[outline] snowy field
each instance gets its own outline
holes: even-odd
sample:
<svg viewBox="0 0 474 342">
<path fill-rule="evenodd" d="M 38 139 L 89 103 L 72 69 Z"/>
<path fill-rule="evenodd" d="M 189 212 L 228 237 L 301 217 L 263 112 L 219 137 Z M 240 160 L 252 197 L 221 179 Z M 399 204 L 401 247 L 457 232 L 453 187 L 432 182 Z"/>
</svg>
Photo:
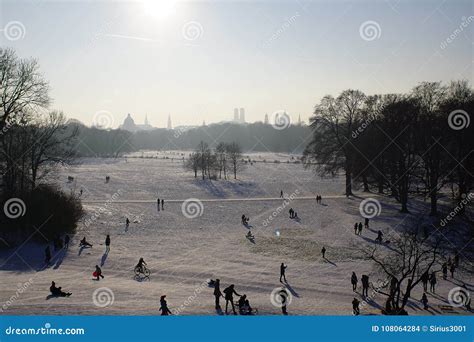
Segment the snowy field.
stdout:
<svg viewBox="0 0 474 342">
<path fill-rule="evenodd" d="M 249 158 L 264 162 L 250 164 L 238 175 L 238 179 L 212 181 L 195 179 L 192 172 L 184 170 L 180 154 L 171 152 L 154 159 L 138 158 L 116 159 L 86 159 L 80 165 L 64 168 L 57 180 L 67 191 L 83 192 L 82 199 L 86 213 L 68 250 L 57 253 L 50 268 L 42 269 L 44 247 L 29 242 L 18 249 L 3 251 L 0 257 L 0 306 L 5 314 L 73 314 L 158 315 L 160 295 L 165 295 L 172 312 L 184 315 L 215 315 L 213 289 L 205 284 L 208 279 L 221 278 L 221 290 L 233 283 L 238 294 L 247 294 L 252 306 L 262 314 L 281 314 L 281 309 L 273 305 L 270 299 L 271 291 L 282 286 L 278 279 L 280 262 L 287 264 L 288 290 L 292 297 L 288 310 L 290 315 L 352 315 L 352 297 L 362 299 L 361 288 L 353 294 L 350 282 L 351 273 L 368 274 L 373 284 L 383 277 L 375 273 L 372 263 L 362 260 L 358 247 L 373 244 L 378 229 L 382 230 L 387 237 L 401 230 L 410 219 L 428 211 L 428 203 L 412 201 L 411 216 L 398 213 L 399 206 L 391 199 L 355 192 L 362 197 L 348 199 L 343 195 L 343 178 L 323 179 L 293 161 L 289 155 L 256 153 Z M 408 308 L 409 314 L 470 314 L 462 308 L 448 307 L 447 294 L 454 287 L 466 282 L 472 294 L 472 274 L 462 272 L 473 265 L 463 258 L 461 270 L 454 279 L 442 280 L 439 275 L 437 293 L 428 295 L 430 310 L 424 311 L 419 300 L 422 294 L 420 285 L 413 293 Z M 369 229 L 364 229 L 361 236 L 353 235 L 354 222 L 364 221 L 359 212 L 360 199 L 368 196 L 376 198 L 382 203 L 381 215 L 373 219 Z M 369 302 L 361 306 L 361 314 L 378 314 L 386 299 L 383 294 L 374 294 Z M 140 257 L 144 258 L 151 272 L 150 278 L 139 281 L 134 278 L 133 269 Z M 74 294 L 69 298 L 47 298 L 52 280 Z M 183 201 L 190 198 L 200 199 L 202 206 L 196 205 L 197 217 L 191 218 L 193 206 L 185 216 L 182 209 Z M 253 242 L 246 238 L 247 228 L 241 224 L 241 214 L 250 217 L 251 230 L 255 237 Z M 95 264 L 101 265 L 105 279 L 98 281 L 91 279 Z M 279 198 L 282 189 L 287 197 L 295 197 L 281 213 L 277 213 L 284 202 Z M 79 250 L 79 240 L 85 235 L 94 248 Z M 104 239 L 108 233 L 112 239 L 110 254 L 105 254 Z M 300 221 L 290 220 L 287 213 L 290 206 L 297 211 Z M 157 212 L 156 197 L 165 199 L 165 210 Z M 317 205 L 313 197 L 317 194 L 323 195 L 323 205 Z M 320 252 L 324 245 L 327 249 L 325 261 Z M 129 228 L 124 227 L 126 216 L 131 222 Z M 67 176 L 74 176 L 74 182 L 67 184 Z M 107 174 L 111 179 L 107 185 L 104 180 Z"/>
</svg>

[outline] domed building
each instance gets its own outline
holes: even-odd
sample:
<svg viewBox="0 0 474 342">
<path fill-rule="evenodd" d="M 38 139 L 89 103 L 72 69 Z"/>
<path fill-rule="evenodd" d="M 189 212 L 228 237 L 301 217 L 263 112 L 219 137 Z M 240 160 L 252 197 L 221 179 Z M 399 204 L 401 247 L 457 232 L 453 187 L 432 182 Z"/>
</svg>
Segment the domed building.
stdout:
<svg viewBox="0 0 474 342">
<path fill-rule="evenodd" d="M 130 112 L 125 119 L 121 127 L 122 129 L 133 132 L 137 131 L 137 128 L 133 119 L 131 116 Z"/>
<path fill-rule="evenodd" d="M 139 124 L 137 125 L 132 117 L 130 113 L 129 113 L 126 118 L 125 118 L 123 123 L 120 127 L 121 129 L 133 132 L 145 130 L 150 130 L 154 129 L 154 127 L 150 125 L 148 121 L 147 116 L 145 116 L 145 120 L 143 125 Z"/>
</svg>

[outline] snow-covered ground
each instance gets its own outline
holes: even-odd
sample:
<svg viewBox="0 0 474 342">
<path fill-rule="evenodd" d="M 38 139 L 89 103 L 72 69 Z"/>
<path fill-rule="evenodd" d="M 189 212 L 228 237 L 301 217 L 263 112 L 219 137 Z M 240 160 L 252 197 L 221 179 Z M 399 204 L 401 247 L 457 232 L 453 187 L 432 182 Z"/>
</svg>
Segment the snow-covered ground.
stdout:
<svg viewBox="0 0 474 342">
<path fill-rule="evenodd" d="M 273 305 L 270 298 L 271 291 L 282 286 L 278 279 L 280 262 L 287 264 L 288 291 L 293 295 L 288 310 L 291 315 L 352 315 L 351 302 L 354 296 L 362 300 L 360 287 L 356 294 L 351 291 L 350 277 L 353 270 L 359 277 L 365 272 L 374 284 L 382 277 L 374 272 L 373 265 L 360 257 L 358 247 L 373 243 L 379 228 L 388 236 L 402 229 L 409 219 L 427 210 L 427 203 L 417 202 L 412 207 L 412 215 L 398 214 L 398 204 L 391 199 L 370 195 L 383 203 L 380 215 L 372 220 L 370 230 L 364 229 L 361 237 L 353 234 L 353 223 L 363 221 L 359 211 L 360 199 L 343 197 L 343 178 L 323 179 L 293 161 L 290 156 L 265 153 L 250 155 L 251 159 L 260 160 L 239 173 L 237 180 L 203 181 L 184 169 L 179 153 L 169 153 L 166 159 L 129 158 L 125 159 L 86 159 L 80 165 L 64 168 L 57 181 L 68 191 L 78 192 L 83 189 L 82 201 L 87 212 L 68 249 L 55 256 L 51 267 L 42 269 L 44 247 L 28 243 L 15 250 L 3 251 L 0 257 L 0 306 L 5 314 L 159 314 L 159 296 L 166 294 L 170 309 L 180 314 L 215 315 L 213 289 L 206 285 L 207 279 L 221 278 L 221 290 L 232 283 L 239 294 L 247 294 L 251 304 L 262 314 L 281 314 L 281 309 Z M 459 273 L 454 280 L 438 280 L 437 295 L 427 295 L 432 309 L 425 311 L 419 301 L 422 294 L 421 285 L 414 291 L 408 309 L 410 314 L 470 314 L 461 308 L 448 309 L 447 295 L 452 288 L 466 282 L 472 293 L 472 274 Z M 362 304 L 361 314 L 379 314 L 386 297 L 376 293 L 368 304 Z M 134 279 L 133 268 L 140 257 L 144 258 L 152 272 L 150 278 L 140 281 Z M 74 294 L 69 298 L 47 298 L 51 280 Z M 251 230 L 255 237 L 254 243 L 245 237 L 248 229 L 241 224 L 241 214 L 250 217 Z M 95 264 L 101 265 L 105 279 L 99 281 L 91 280 Z M 200 200 L 196 206 L 190 205 L 187 214 L 183 215 L 183 201 L 191 198 Z M 279 197 L 281 189 L 287 197 L 296 197 L 280 212 L 283 202 Z M 84 235 L 94 248 L 80 250 L 78 244 Z M 297 211 L 300 221 L 290 220 L 287 213 L 290 206 Z M 106 233 L 111 235 L 111 253 L 104 254 Z M 157 212 L 156 197 L 165 199 L 165 210 Z M 323 205 L 316 205 L 315 194 L 323 195 Z M 327 249 L 325 261 L 320 252 L 324 245 Z M 131 220 L 130 228 L 125 227 L 126 216 Z M 74 183 L 67 183 L 67 176 L 75 177 Z M 108 184 L 104 182 L 106 174 L 112 178 Z M 193 208 L 197 210 L 197 217 L 191 218 Z M 365 198 L 369 195 L 356 192 Z"/>
</svg>

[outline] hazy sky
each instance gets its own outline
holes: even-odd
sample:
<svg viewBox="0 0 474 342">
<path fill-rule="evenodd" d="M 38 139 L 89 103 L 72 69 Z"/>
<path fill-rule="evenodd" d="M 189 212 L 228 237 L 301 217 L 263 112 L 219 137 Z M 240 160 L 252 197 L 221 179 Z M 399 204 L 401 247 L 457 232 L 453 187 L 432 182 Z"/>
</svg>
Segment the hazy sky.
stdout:
<svg viewBox="0 0 474 342">
<path fill-rule="evenodd" d="M 296 119 L 298 115 L 307 121 L 315 104 L 326 94 L 337 95 L 342 89 L 357 88 L 368 94 L 408 91 L 420 81 L 446 81 L 463 78 L 473 80 L 474 9 L 471 1 L 388 1 L 232 1 L 183 2 L 169 1 L 9 1 L 1 0 L 1 46 L 13 47 L 21 57 L 34 57 L 39 60 L 43 74 L 50 82 L 54 108 L 63 110 L 68 116 L 92 125 L 96 113 L 103 110 L 112 113 L 114 127 L 120 125 L 127 113 L 131 113 L 137 123 L 142 123 L 146 113 L 153 126 L 165 127 L 169 113 L 174 125 L 207 123 L 233 119 L 233 107 L 245 107 L 247 121 L 263 120 L 264 114 L 285 109 Z"/>
</svg>

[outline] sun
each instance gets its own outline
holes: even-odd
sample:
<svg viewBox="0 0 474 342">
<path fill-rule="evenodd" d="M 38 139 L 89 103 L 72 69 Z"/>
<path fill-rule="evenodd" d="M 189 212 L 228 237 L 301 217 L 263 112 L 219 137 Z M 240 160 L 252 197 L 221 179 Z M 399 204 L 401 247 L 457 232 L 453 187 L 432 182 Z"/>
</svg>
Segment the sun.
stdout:
<svg viewBox="0 0 474 342">
<path fill-rule="evenodd" d="M 143 0 L 143 6 L 145 13 L 152 16 L 156 18 L 164 19 L 169 17 L 173 15 L 175 11 L 176 7 L 176 0 Z"/>
</svg>

